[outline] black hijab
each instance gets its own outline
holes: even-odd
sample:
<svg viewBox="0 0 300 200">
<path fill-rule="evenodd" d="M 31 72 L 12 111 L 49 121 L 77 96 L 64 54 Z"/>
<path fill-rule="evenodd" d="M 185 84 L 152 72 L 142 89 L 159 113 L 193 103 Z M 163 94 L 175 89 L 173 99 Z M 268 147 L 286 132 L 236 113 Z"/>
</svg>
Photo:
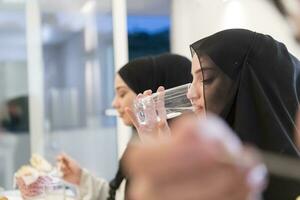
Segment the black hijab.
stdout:
<svg viewBox="0 0 300 200">
<path fill-rule="evenodd" d="M 237 133 L 244 142 L 251 143 L 266 151 L 282 154 L 297 155 L 298 153 L 293 141 L 294 137 L 295 117 L 299 104 L 300 92 L 300 64 L 299 60 L 289 53 L 285 45 L 275 40 L 270 36 L 240 29 L 232 29 L 219 32 L 213 35 L 198 41 L 191 45 L 192 52 L 197 54 L 202 70 L 203 81 L 203 92 L 206 109 L 210 112 L 219 107 L 217 104 L 223 103 L 223 108 L 219 113 Z M 292 182 L 275 177 L 271 177 L 269 187 L 265 195 L 265 199 L 295 199 L 300 193 L 300 187 L 299 183 Z M 203 71 L 204 67 L 212 67 L 215 72 L 210 75 Z M 222 91 L 216 94 L 211 90 L 215 90 Z M 210 82 L 205 83 L 208 79 Z M 219 84 L 215 84 L 218 80 Z"/>
<path fill-rule="evenodd" d="M 151 89 L 154 93 L 159 86 L 164 86 L 166 89 L 192 82 L 191 69 L 191 62 L 186 58 L 182 56 L 174 54 L 166 54 L 168 53 L 155 56 L 149 56 L 135 59 L 131 61 L 121 68 L 118 73 L 127 85 L 137 94 L 141 93 L 146 90 Z"/>
<path fill-rule="evenodd" d="M 146 90 L 151 89 L 154 93 L 159 86 L 164 86 L 166 89 L 192 82 L 191 69 L 191 62 L 186 58 L 180 55 L 172 54 L 165 53 L 157 56 L 150 56 L 138 58 L 129 62 L 118 71 L 118 73 L 126 84 L 137 94 L 144 92 Z M 117 173 L 114 179 L 109 183 L 110 187 L 108 200 L 114 200 L 115 198 L 116 191 L 119 187 L 125 177 L 121 165 L 125 156 L 127 149 L 126 149 L 119 163 L 119 168 Z M 127 190 L 129 181 L 127 181 L 126 190 Z M 126 199 L 126 193 L 125 196 Z"/>
</svg>

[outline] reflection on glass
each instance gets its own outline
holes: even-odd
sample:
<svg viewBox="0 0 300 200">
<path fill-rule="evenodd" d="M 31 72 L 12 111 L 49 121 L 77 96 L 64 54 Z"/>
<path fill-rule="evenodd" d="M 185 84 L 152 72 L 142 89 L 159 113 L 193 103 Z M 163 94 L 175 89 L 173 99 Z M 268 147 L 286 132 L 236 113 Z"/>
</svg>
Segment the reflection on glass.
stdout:
<svg viewBox="0 0 300 200">
<path fill-rule="evenodd" d="M 46 0 L 41 2 L 42 29 L 43 47 L 43 60 L 45 68 L 45 124 L 46 132 L 45 136 L 46 144 L 46 158 L 54 163 L 56 155 L 62 152 L 69 154 L 83 166 L 94 172 L 97 175 L 109 179 L 113 177 L 116 170 L 117 162 L 116 135 L 115 130 L 115 119 L 105 115 L 105 110 L 110 107 L 110 103 L 113 98 L 113 88 L 114 76 L 111 8 L 111 1 L 106 0 L 101 2 L 93 0 L 87 1 L 71 1 L 58 5 L 54 4 L 52 0 Z M 103 152 L 110 152 L 109 156 Z"/>
<path fill-rule="evenodd" d="M 148 124 L 152 117 L 155 119 L 153 121 L 160 120 L 160 112 L 165 109 L 166 118 L 169 119 L 176 117 L 180 115 L 184 112 L 193 112 L 192 102 L 187 98 L 187 93 L 191 83 L 187 84 L 168 89 L 162 92 L 155 93 L 150 96 L 143 97 L 136 100 L 134 105 L 137 118 L 140 124 Z"/>
<path fill-rule="evenodd" d="M 0 8 L 0 76 L 0 158 L 0 186 L 6 190 L 12 189 L 13 185 L 13 175 L 16 169 L 27 162 L 30 150 L 29 141 L 28 93 L 27 75 L 26 40 L 25 6 L 23 1 L 13 3 L 10 1 L 2 1 Z"/>
</svg>

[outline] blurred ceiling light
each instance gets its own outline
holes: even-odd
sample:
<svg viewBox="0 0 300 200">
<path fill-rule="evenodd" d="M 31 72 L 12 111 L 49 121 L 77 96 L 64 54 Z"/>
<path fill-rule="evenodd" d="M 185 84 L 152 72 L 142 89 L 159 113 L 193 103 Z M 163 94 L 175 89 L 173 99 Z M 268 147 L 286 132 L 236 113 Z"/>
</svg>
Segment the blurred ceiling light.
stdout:
<svg viewBox="0 0 300 200">
<path fill-rule="evenodd" d="M 96 7 L 96 1 L 94 0 L 90 0 L 88 1 L 82 6 L 81 11 L 83 14 L 89 14 L 94 12 Z"/>
<path fill-rule="evenodd" d="M 81 13 L 60 13 L 56 15 L 56 19 L 58 24 L 57 23 L 58 28 L 61 28 L 67 30 L 73 31 L 75 32 L 80 30 L 84 27 L 85 19 L 83 18 Z"/>
<path fill-rule="evenodd" d="M 25 0 L 2 0 L 2 3 L 9 4 L 21 4 L 25 3 Z"/>
<path fill-rule="evenodd" d="M 53 37 L 53 32 L 51 28 L 51 26 L 47 25 L 43 25 L 42 30 L 42 39 L 44 43 L 50 43 L 52 41 Z"/>
<path fill-rule="evenodd" d="M 84 43 L 85 51 L 88 52 L 92 52 L 90 51 L 96 50 L 98 41 L 97 35 L 97 31 L 96 26 L 95 24 L 86 24 L 84 32 Z"/>
</svg>

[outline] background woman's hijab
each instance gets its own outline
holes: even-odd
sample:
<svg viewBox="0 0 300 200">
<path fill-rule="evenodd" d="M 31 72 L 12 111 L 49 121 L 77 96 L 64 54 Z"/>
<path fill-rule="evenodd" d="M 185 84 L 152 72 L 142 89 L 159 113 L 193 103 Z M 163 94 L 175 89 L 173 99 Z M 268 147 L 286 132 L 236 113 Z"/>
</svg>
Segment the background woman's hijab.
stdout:
<svg viewBox="0 0 300 200">
<path fill-rule="evenodd" d="M 207 110 L 213 110 L 220 101 L 216 100 L 214 95 L 212 89 L 222 90 L 225 95 L 216 97 L 225 99 L 223 110 L 219 113 L 237 133 L 244 142 L 252 143 L 264 150 L 292 155 L 296 155 L 297 151 L 292 141 L 294 138 L 293 133 L 295 126 L 295 116 L 299 105 L 300 91 L 300 63 L 294 56 L 289 53 L 285 45 L 275 40 L 270 36 L 240 29 L 232 29 L 216 33 L 213 35 L 198 41 L 191 45 L 192 52 L 197 54 L 201 66 L 207 64 L 218 71 L 216 74 L 220 73 L 219 84 L 203 84 L 204 96 Z M 265 195 L 266 199 L 295 199 L 300 193 L 299 183 L 283 182 L 275 177 L 271 177 L 270 185 Z M 202 69 L 203 80 L 210 78 L 206 74 Z M 201 61 L 206 62 L 203 65 Z"/>
<path fill-rule="evenodd" d="M 191 62 L 186 58 L 182 56 L 174 54 L 166 54 L 168 53 L 155 56 L 142 57 L 131 61 L 120 69 L 118 73 L 124 81 L 136 94 L 141 93 L 146 90 L 151 89 L 154 93 L 159 86 L 164 86 L 166 89 L 192 82 L 191 69 Z"/>
</svg>

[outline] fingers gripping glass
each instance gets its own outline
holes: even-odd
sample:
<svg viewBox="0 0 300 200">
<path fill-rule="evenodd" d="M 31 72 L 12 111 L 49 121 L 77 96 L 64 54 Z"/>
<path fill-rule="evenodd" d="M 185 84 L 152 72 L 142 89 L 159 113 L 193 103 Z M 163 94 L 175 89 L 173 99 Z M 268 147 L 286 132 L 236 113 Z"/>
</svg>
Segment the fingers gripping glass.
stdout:
<svg viewBox="0 0 300 200">
<path fill-rule="evenodd" d="M 150 121 L 158 121 L 162 118 L 170 119 L 178 116 L 185 112 L 189 111 L 193 111 L 193 108 L 191 102 L 187 97 L 187 93 L 189 88 L 191 84 L 190 83 L 165 90 L 161 92 L 155 93 L 150 96 L 143 97 L 141 98 L 137 98 L 134 104 L 135 113 L 138 121 L 141 124 L 146 124 Z"/>
</svg>

